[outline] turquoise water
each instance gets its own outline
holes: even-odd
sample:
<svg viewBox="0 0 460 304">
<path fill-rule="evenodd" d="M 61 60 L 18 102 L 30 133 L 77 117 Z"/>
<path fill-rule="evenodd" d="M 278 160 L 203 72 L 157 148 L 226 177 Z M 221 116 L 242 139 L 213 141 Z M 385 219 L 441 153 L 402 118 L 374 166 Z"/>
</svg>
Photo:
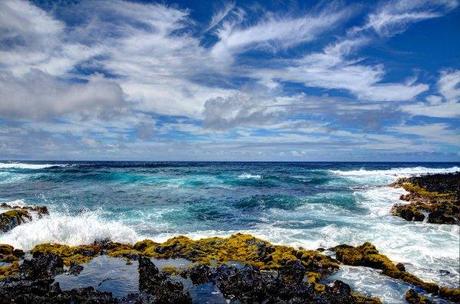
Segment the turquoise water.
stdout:
<svg viewBox="0 0 460 304">
<path fill-rule="evenodd" d="M 460 170 L 459 164 L 447 163 L 251 163 L 172 163 L 100 162 L 22 163 L 0 162 L 0 203 L 45 205 L 50 208 L 51 215 L 17 227 L 8 233 L 0 234 L 0 243 L 8 243 L 26 250 L 41 242 L 56 242 L 72 244 L 90 243 L 97 239 L 110 238 L 116 241 L 133 242 L 146 237 L 161 241 L 178 234 L 184 234 L 194 238 L 218 235 L 228 235 L 235 232 L 247 232 L 276 243 L 308 248 L 329 247 L 342 243 L 355 244 L 370 241 L 396 261 L 405 263 L 410 271 L 426 279 L 450 286 L 458 285 L 459 273 L 459 226 L 437 225 L 407 222 L 390 215 L 389 211 L 404 191 L 387 186 L 399 177 L 434 172 L 452 172 Z"/>
</svg>

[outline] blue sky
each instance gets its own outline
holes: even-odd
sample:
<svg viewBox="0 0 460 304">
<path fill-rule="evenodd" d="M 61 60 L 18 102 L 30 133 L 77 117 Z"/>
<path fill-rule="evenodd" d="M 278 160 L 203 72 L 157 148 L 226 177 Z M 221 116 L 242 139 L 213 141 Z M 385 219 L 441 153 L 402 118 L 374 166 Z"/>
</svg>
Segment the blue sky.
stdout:
<svg viewBox="0 0 460 304">
<path fill-rule="evenodd" d="M 335 1 L 160 1 L 27 1 L 5 0 L 0 2 L 0 159 L 111 160 L 249 160 L 318 161 L 460 161 L 460 8 L 457 0 Z"/>
</svg>

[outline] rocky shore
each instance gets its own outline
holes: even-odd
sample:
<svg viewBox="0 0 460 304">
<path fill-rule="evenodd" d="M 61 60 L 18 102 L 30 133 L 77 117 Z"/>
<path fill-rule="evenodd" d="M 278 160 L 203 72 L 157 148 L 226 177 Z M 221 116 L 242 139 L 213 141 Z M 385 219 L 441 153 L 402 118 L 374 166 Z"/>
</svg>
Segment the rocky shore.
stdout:
<svg viewBox="0 0 460 304">
<path fill-rule="evenodd" d="M 363 266 L 381 270 L 381 274 L 409 283 L 413 288 L 426 294 L 432 294 L 456 302 L 460 301 L 460 289 L 443 288 L 433 283 L 426 282 L 405 271 L 404 265 L 394 263 L 368 242 L 358 247 L 342 245 L 329 249 L 330 257 L 322 251 L 298 249 L 286 246 L 275 245 L 247 234 L 236 234 L 226 238 L 215 237 L 197 240 L 193 240 L 180 235 L 161 244 L 148 239 L 130 245 L 105 240 L 88 245 L 72 246 L 56 244 L 42 244 L 25 253 L 8 245 L 1 245 L 0 250 L 0 260 L 6 264 L 0 267 L 0 303 L 60 303 L 190 303 L 198 301 L 192 297 L 183 280 L 191 282 L 191 286 L 210 284 L 221 293 L 222 298 L 233 303 L 382 303 L 377 298 L 360 294 L 354 291 L 344 282 L 337 280 L 328 283 L 327 278 L 343 265 Z M 125 260 L 128 264 L 136 262 L 138 275 L 138 292 L 132 293 L 121 298 L 114 297 L 111 293 L 98 291 L 93 286 L 63 290 L 55 279 L 56 275 L 64 273 L 78 276 L 88 262 L 100 256 L 106 256 Z M 190 262 L 187 266 L 165 266 L 160 270 L 153 261 L 162 260 L 168 262 L 177 259 L 184 259 Z M 413 289 L 406 295 L 410 303 L 425 303 L 414 299 L 425 299 Z"/>
<path fill-rule="evenodd" d="M 360 294 L 345 283 L 331 278 L 344 265 L 376 269 L 382 275 L 405 283 L 409 286 L 405 296 L 406 301 L 413 304 L 432 303 L 433 297 L 454 303 L 460 303 L 460 288 L 449 288 L 425 281 L 408 272 L 403 264 L 393 262 L 373 245 L 367 242 L 359 246 L 341 245 L 332 248 L 312 250 L 272 244 L 248 234 L 235 234 L 226 238 L 215 237 L 193 240 L 184 236 L 178 236 L 161 243 L 148 239 L 132 244 L 102 240 L 89 244 L 75 246 L 47 243 L 38 245 L 26 252 L 6 244 L 0 245 L 0 303 L 201 303 L 203 299 L 213 299 L 208 303 L 339 303 L 376 304 L 382 301 L 376 297 Z M 400 197 L 410 203 L 394 205 L 392 213 L 408 220 L 426 220 L 430 223 L 460 224 L 459 188 L 460 173 L 433 175 L 400 179 L 393 186 L 405 188 L 409 193 Z M 91 269 L 91 262 L 102 257 L 128 266 L 127 282 L 135 286 L 121 296 L 99 288 L 105 279 L 97 284 L 91 284 L 89 279 L 94 273 L 84 271 Z M 0 230 L 6 232 L 17 226 L 49 214 L 45 206 L 11 206 L 3 203 L 0 207 Z M 110 264 L 102 264 L 110 270 Z"/>
<path fill-rule="evenodd" d="M 403 218 L 409 221 L 426 221 L 435 224 L 455 224 L 460 225 L 460 172 L 457 173 L 425 175 L 417 177 L 401 178 L 392 185 L 396 187 L 401 187 L 410 193 L 401 196 L 400 199 L 409 203 L 404 204 L 395 204 L 392 209 L 392 214 Z"/>
</svg>

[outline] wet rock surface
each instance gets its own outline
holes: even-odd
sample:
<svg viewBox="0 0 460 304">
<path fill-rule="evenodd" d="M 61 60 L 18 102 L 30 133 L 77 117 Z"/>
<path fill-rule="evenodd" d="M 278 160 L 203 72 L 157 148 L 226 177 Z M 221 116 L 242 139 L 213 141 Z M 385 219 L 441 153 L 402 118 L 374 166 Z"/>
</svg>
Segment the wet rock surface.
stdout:
<svg viewBox="0 0 460 304">
<path fill-rule="evenodd" d="M 412 285 L 422 289 L 428 293 L 434 294 L 449 300 L 457 302 L 460 298 L 460 288 L 452 288 L 440 287 L 436 284 L 424 281 L 412 274 L 406 272 L 404 265 L 394 263 L 386 256 L 379 253 L 375 246 L 367 242 L 363 244 L 355 247 L 347 245 L 340 245 L 330 249 L 336 253 L 336 258 L 344 264 L 354 266 L 363 266 L 372 268 L 382 270 L 382 274 L 392 278 L 401 280 Z"/>
<path fill-rule="evenodd" d="M 10 210 L 0 214 L 0 230 L 4 232 L 6 232 L 12 229 L 21 224 L 31 220 L 33 218 L 27 210 Z"/>
<path fill-rule="evenodd" d="M 24 259 L 24 254 L 8 245 L 0 245 L 0 253 L 8 257 L 13 256 L 14 261 L 2 267 L 6 269 L 0 277 L 0 296 L 4 304 L 13 300 L 17 303 L 188 303 L 197 302 L 189 292 L 190 284 L 197 286 L 210 285 L 215 287 L 229 303 L 381 303 L 379 299 L 357 293 L 347 284 L 339 280 L 327 280 L 342 264 L 368 267 L 381 270 L 383 275 L 409 283 L 414 288 L 414 292 L 408 292 L 407 298 L 410 303 L 430 303 L 421 301 L 425 298 L 418 296 L 415 290 L 421 290 L 455 302 L 459 302 L 460 290 L 442 287 L 422 280 L 407 272 L 403 264 L 396 264 L 369 243 L 357 246 L 342 245 L 329 249 L 336 253 L 336 259 L 326 256 L 321 252 L 274 245 L 249 235 L 236 234 L 228 238 L 211 238 L 199 240 L 192 240 L 185 237 L 177 237 L 160 244 L 146 239 L 133 245 L 117 243 L 106 240 L 87 245 L 73 246 L 54 244 L 38 244 Z M 116 297 L 111 293 L 97 290 L 99 285 L 92 285 L 87 288 L 71 285 L 63 289 L 55 279 L 57 274 L 67 273 L 75 277 L 86 267 L 86 263 L 97 257 L 107 257 L 125 263 L 136 260 L 137 267 L 136 278 L 138 284 L 134 292 Z M 193 264 L 181 267 L 165 264 L 159 269 L 152 261 L 173 259 L 189 259 Z"/>
<path fill-rule="evenodd" d="M 410 289 L 406 292 L 405 297 L 406 301 L 410 304 L 431 304 L 432 302 L 425 297 L 420 295 L 413 289 Z"/>
<path fill-rule="evenodd" d="M 439 224 L 455 224 L 460 225 L 460 172 L 455 173 L 426 175 L 423 176 L 399 179 L 393 186 L 403 188 L 410 193 L 401 196 L 399 199 L 410 202 L 407 204 L 398 204 L 394 205 L 391 211 L 393 215 L 399 216 L 409 221 L 423 221 L 426 219 L 428 223 Z"/>
<path fill-rule="evenodd" d="M 173 303 L 182 304 L 193 303 L 189 293 L 184 291 L 183 285 L 179 282 L 175 282 L 169 279 L 168 275 L 158 270 L 158 269 L 148 257 L 139 257 L 139 290 L 154 296 L 153 302 L 158 303 Z"/>
<path fill-rule="evenodd" d="M 24 223 L 32 220 L 32 214 L 35 213 L 40 217 L 48 214 L 48 210 L 46 206 L 12 206 L 5 203 L 0 204 L 0 208 L 7 210 L 0 213 L 0 231 L 6 232 Z"/>
</svg>

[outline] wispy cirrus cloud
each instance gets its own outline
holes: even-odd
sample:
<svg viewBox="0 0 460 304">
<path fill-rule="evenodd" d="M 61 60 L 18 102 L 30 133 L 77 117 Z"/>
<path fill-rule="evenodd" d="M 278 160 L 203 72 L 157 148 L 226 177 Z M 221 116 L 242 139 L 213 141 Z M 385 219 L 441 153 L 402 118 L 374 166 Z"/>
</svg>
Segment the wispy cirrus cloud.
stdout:
<svg viewBox="0 0 460 304">
<path fill-rule="evenodd" d="M 385 69 L 383 64 L 375 64 L 371 65 L 363 63 L 363 58 L 354 57 L 358 49 L 371 43 L 375 40 L 371 33 L 376 33 L 383 36 L 391 36 L 404 31 L 409 24 L 442 16 L 458 6 L 458 1 L 432 1 L 416 0 L 412 1 L 400 0 L 386 3 L 378 7 L 375 12 L 370 13 L 364 25 L 352 27 L 344 37 L 335 42 L 328 45 L 320 52 L 308 54 L 300 59 L 292 61 L 291 65 L 283 69 L 254 71 L 255 76 L 266 82 L 275 79 L 298 82 L 308 87 L 319 87 L 329 89 L 346 90 L 361 99 L 379 101 L 407 101 L 428 90 L 429 85 L 421 83 L 416 83 L 413 78 L 397 83 L 384 81 L 385 75 Z"/>
<path fill-rule="evenodd" d="M 68 151 L 69 158 L 99 155 L 122 158 L 131 155 L 164 159 L 170 157 L 216 157 L 238 159 L 312 158 L 316 154 L 333 156 L 339 151 L 361 151 L 361 156 L 376 153 L 394 153 L 394 148 L 407 153 L 452 151 L 455 146 L 456 119 L 459 115 L 458 67 L 438 66 L 433 73 L 418 63 L 400 68 L 387 60 L 385 49 L 366 52 L 374 44 L 383 45 L 416 23 L 445 16 L 458 8 L 458 1 L 393 0 L 351 7 L 337 2 L 326 4 L 301 3 L 293 10 L 283 9 L 278 5 L 258 4 L 258 9 L 234 2 L 223 3 L 221 9 L 197 13 L 198 7 L 181 4 L 148 3 L 122 0 L 68 2 L 50 8 L 40 2 L 6 0 L 0 3 L 0 155 L 25 156 L 42 140 L 41 155 L 51 157 L 59 151 Z M 439 72 L 438 80 L 432 77 Z"/>
<path fill-rule="evenodd" d="M 431 95 L 426 98 L 426 102 L 417 102 L 401 106 L 402 110 L 413 115 L 417 115 L 430 117 L 451 118 L 460 117 L 460 70 L 456 70 L 452 71 L 442 71 L 439 79 L 437 83 L 437 88 L 439 95 Z"/>
<path fill-rule="evenodd" d="M 272 49 L 281 49 L 290 47 L 317 39 L 322 34 L 329 31 L 341 21 L 350 16 L 352 9 L 340 8 L 334 5 L 330 5 L 323 8 L 316 12 L 295 17 L 291 16 L 278 16 L 271 14 L 266 14 L 263 18 L 252 25 L 246 26 L 242 24 L 243 19 L 240 17 L 230 21 L 224 22 L 221 27 L 217 29 L 216 34 L 218 38 L 218 42 L 212 47 L 211 54 L 215 58 L 220 62 L 227 62 L 232 60 L 234 55 L 245 51 L 249 49 L 259 48 Z"/>
<path fill-rule="evenodd" d="M 369 14 L 367 22 L 363 27 L 358 27 L 355 31 L 360 31 L 368 29 L 372 29 L 378 34 L 382 36 L 391 36 L 405 31 L 410 24 L 433 18 L 437 18 L 442 16 L 454 9 L 458 6 L 458 0 L 439 0 L 435 1 L 427 0 L 393 0 L 391 1 L 383 2 L 374 13 Z"/>
</svg>

